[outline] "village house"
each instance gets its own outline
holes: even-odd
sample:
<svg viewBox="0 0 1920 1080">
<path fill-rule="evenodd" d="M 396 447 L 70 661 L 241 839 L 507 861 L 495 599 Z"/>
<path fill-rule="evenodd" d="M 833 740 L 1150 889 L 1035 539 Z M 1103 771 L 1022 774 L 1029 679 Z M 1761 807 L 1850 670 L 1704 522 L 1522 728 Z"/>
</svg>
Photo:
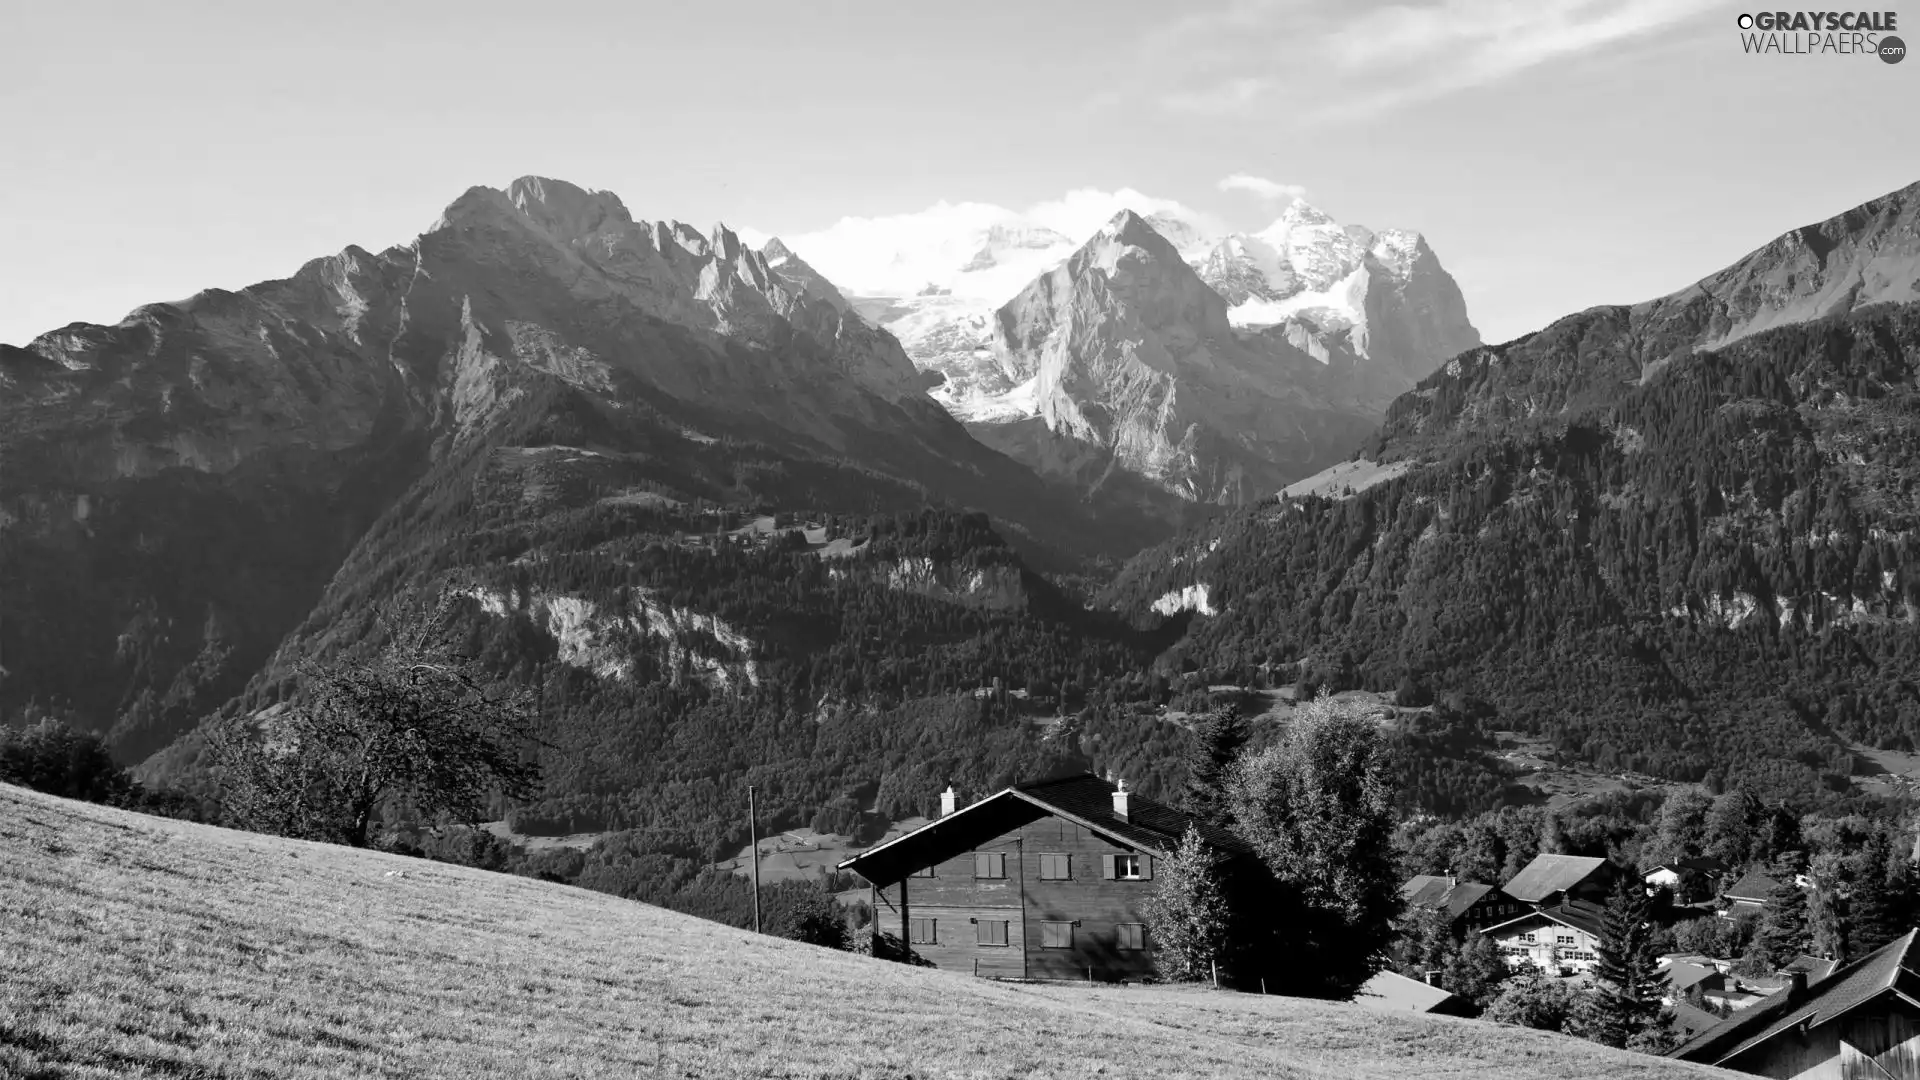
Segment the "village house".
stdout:
<svg viewBox="0 0 1920 1080">
<path fill-rule="evenodd" d="M 1152 892 L 1157 866 L 1172 855 L 1190 825 L 1198 827 L 1206 842 L 1231 860 L 1249 854 L 1233 835 L 1090 774 L 1013 786 L 960 809 L 952 787 L 942 794 L 941 815 L 925 826 L 841 862 L 870 882 L 876 943 L 894 937 L 913 962 L 990 977 L 1113 981 L 1148 976 L 1153 970 L 1144 904 Z"/>
<path fill-rule="evenodd" d="M 1423 875 L 1412 876 L 1401 888 L 1400 894 L 1409 912 L 1420 909 L 1436 910 L 1443 913 L 1454 936 L 1460 938 L 1470 931 L 1479 930 L 1525 911 L 1526 907 L 1491 885 L 1463 881 L 1449 875 Z"/>
<path fill-rule="evenodd" d="M 1520 970 L 1530 966 L 1548 975 L 1559 976 L 1590 974 L 1598 961 L 1598 946 L 1604 926 L 1604 908 L 1587 900 L 1570 900 L 1552 907 L 1529 911 L 1518 917 L 1489 927 L 1482 933 L 1494 941 L 1512 970 Z"/>
<path fill-rule="evenodd" d="M 1841 1080 L 1854 1077 L 1906 1078 L 1920 1076 L 1920 958 L 1915 955 L 1916 930 L 1835 972 L 1814 985 L 1803 972 L 1796 972 L 1786 987 L 1763 1002 L 1699 1033 L 1672 1050 L 1671 1057 L 1768 1077 Z"/>
<path fill-rule="evenodd" d="M 1643 874 L 1643 880 L 1650 887 L 1665 888 L 1682 901 L 1711 898 L 1720 883 L 1730 871 L 1726 864 L 1717 859 L 1700 857 L 1680 859 L 1654 867 Z"/>
<path fill-rule="evenodd" d="M 1727 888 L 1722 897 L 1722 905 L 1718 912 L 1724 918 L 1735 918 L 1745 914 L 1758 914 L 1764 909 L 1772 893 L 1779 888 L 1780 883 L 1765 873 L 1756 870 L 1748 873 Z"/>
<path fill-rule="evenodd" d="M 1605 904 L 1617 870 L 1606 858 L 1552 854 L 1544 854 L 1536 857 L 1502 887 L 1502 892 L 1515 900 L 1540 908 L 1554 906 L 1570 899 Z"/>
</svg>

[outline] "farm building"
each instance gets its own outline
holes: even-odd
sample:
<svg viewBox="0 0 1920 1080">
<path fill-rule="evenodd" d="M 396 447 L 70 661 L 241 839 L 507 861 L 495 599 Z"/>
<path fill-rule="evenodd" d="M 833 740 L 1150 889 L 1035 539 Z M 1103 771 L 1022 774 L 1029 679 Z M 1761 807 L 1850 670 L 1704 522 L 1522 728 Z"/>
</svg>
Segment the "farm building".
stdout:
<svg viewBox="0 0 1920 1080">
<path fill-rule="evenodd" d="M 960 809 L 951 788 L 942 797 L 942 815 L 925 826 L 840 863 L 871 883 L 876 934 L 896 937 L 912 961 L 989 977 L 1110 981 L 1145 976 L 1153 972 L 1143 905 L 1152 892 L 1156 865 L 1171 856 L 1190 825 L 1197 825 L 1208 844 L 1231 859 L 1246 855 L 1245 845 L 1229 834 L 1090 774 L 1014 786 Z"/>
<path fill-rule="evenodd" d="M 1529 966 L 1553 976 L 1590 973 L 1598 961 L 1597 947 L 1603 930 L 1604 909 L 1588 901 L 1572 900 L 1552 907 L 1539 909 L 1487 928 L 1483 933 L 1499 946 L 1510 967 L 1517 969 Z"/>
<path fill-rule="evenodd" d="M 1453 876 L 1424 874 L 1411 877 L 1401 888 L 1400 893 L 1409 911 L 1422 908 L 1443 912 L 1455 937 L 1464 936 L 1468 931 L 1481 929 L 1529 909 L 1491 885 L 1463 881 Z"/>
<path fill-rule="evenodd" d="M 1906 1080 L 1920 1076 L 1920 971 L 1914 951 L 1917 930 L 1809 985 L 1804 974 L 1796 976 L 1783 991 L 1684 1042 L 1670 1053 L 1673 1057 L 1755 1075 L 1806 1080 L 1849 1080 L 1854 1077 Z"/>
</svg>

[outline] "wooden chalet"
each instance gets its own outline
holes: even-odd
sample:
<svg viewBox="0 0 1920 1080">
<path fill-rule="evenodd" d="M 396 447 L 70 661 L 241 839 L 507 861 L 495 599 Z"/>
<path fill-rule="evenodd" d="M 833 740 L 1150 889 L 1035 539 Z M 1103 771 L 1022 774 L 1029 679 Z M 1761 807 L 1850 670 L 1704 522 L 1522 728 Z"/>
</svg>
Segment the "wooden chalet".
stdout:
<svg viewBox="0 0 1920 1080">
<path fill-rule="evenodd" d="M 1455 937 L 1462 937 L 1469 931 L 1482 929 L 1530 909 L 1491 885 L 1463 881 L 1449 875 L 1422 875 L 1412 876 L 1401 888 L 1400 894 L 1409 912 L 1420 908 L 1442 913 Z"/>
<path fill-rule="evenodd" d="M 1796 975 L 1782 992 L 1694 1036 L 1670 1052 L 1672 1057 L 1761 1076 L 1813 1080 L 1864 1078 L 1903 1080 L 1920 1076 L 1920 957 L 1915 950 L 1916 930 L 1810 985 L 1804 972 Z"/>
<path fill-rule="evenodd" d="M 1190 825 L 1197 825 L 1208 844 L 1232 860 L 1247 855 L 1246 847 L 1230 834 L 1090 774 L 1017 785 L 957 810 L 952 789 L 943 794 L 941 816 L 923 827 L 839 863 L 870 882 L 877 954 L 886 955 L 882 942 L 896 938 L 908 961 L 990 977 L 1112 981 L 1147 976 L 1153 969 L 1143 904 L 1152 893 L 1157 865 L 1172 855 Z"/>
<path fill-rule="evenodd" d="M 1605 909 L 1586 900 L 1570 900 L 1552 907 L 1533 910 L 1517 918 L 1488 927 L 1484 932 L 1500 949 L 1510 969 L 1516 970 L 1531 967 L 1550 976 L 1589 975 L 1598 962 L 1598 946 L 1603 934 Z"/>
</svg>

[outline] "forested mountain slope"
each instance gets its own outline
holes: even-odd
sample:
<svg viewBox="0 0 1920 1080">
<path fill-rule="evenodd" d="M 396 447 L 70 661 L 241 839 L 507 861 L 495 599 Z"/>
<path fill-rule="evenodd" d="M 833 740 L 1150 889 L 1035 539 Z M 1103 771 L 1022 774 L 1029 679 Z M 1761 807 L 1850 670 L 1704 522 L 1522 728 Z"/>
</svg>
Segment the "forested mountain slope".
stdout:
<svg viewBox="0 0 1920 1080">
<path fill-rule="evenodd" d="M 1646 305 L 1585 311 L 1512 343 L 1465 352 L 1394 403 L 1381 431 L 1350 472 L 1361 484 L 1327 483 L 1315 494 L 1277 500 L 1136 557 L 1108 594 L 1123 611 L 1205 606 L 1174 653 L 1216 676 L 1393 689 L 1404 682 L 1481 696 L 1498 708 L 1501 724 L 1553 737 L 1564 751 L 1607 768 L 1634 769 L 1721 786 L 1741 779 L 1813 799 L 1846 790 L 1856 766 L 1847 743 L 1906 749 L 1920 739 L 1920 327 L 1920 184 L 1781 238 L 1699 285 Z"/>
</svg>

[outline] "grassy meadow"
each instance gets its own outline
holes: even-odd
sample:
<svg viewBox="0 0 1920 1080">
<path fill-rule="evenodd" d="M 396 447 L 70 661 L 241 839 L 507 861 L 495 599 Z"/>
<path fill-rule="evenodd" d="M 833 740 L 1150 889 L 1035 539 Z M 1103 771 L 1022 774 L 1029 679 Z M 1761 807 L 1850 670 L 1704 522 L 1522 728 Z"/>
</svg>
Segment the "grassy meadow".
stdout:
<svg viewBox="0 0 1920 1080">
<path fill-rule="evenodd" d="M 219 829 L 74 803 L 0 784 L 0 1077 L 312 1078 L 415 1077 L 1230 1077 L 1559 1079 L 1727 1075 L 1523 1030 L 1330 1004 L 1183 989 L 1011 985 L 880 962 L 740 931 L 588 891 L 429 862 Z"/>
</svg>

